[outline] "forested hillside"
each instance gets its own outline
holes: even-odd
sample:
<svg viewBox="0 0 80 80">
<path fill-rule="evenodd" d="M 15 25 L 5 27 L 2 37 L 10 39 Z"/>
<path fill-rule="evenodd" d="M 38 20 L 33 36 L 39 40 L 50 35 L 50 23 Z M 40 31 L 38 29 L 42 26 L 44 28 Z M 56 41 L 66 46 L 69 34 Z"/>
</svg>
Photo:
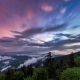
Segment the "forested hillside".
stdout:
<svg viewBox="0 0 80 80">
<path fill-rule="evenodd" d="M 36 67 L 31 65 L 27 66 L 28 67 L 23 66 L 23 67 L 18 69 L 14 69 L 8 70 L 4 72 L 0 72 L 0 80 L 80 80 L 80 52 L 74 53 L 69 54 L 69 55 L 58 57 L 53 58 L 51 54 L 51 52 L 49 52 L 46 57 L 46 58 L 41 64 L 41 65 Z"/>
</svg>

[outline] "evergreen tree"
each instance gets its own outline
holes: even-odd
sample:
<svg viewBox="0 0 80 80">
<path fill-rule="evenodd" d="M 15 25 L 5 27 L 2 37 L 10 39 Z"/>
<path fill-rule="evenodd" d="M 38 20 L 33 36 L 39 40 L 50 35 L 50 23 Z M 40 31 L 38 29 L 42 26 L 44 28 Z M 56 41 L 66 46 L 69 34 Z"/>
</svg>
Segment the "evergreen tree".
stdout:
<svg viewBox="0 0 80 80">
<path fill-rule="evenodd" d="M 77 67 L 80 67 L 80 56 L 77 55 L 74 59 L 75 63 L 76 68 Z"/>
<path fill-rule="evenodd" d="M 14 72 L 12 77 L 13 79 L 11 80 L 24 80 L 24 75 L 22 71 L 19 70 Z M 9 79 L 8 78 L 8 80 L 9 80 Z"/>
<path fill-rule="evenodd" d="M 59 68 L 61 73 L 65 68 L 66 70 L 67 66 L 67 64 L 66 63 L 62 58 L 59 63 Z"/>
<path fill-rule="evenodd" d="M 7 70 L 5 73 L 5 80 L 13 80 L 13 76 L 14 70 Z"/>
<path fill-rule="evenodd" d="M 32 77 L 33 80 L 47 80 L 47 77 L 45 68 L 37 68 L 37 70 L 36 68 Z"/>
<path fill-rule="evenodd" d="M 28 77 L 33 75 L 33 70 L 32 65 L 30 65 L 27 67 L 24 66 L 20 69 L 23 71 L 24 75 L 24 77 Z"/>
<path fill-rule="evenodd" d="M 49 67 L 51 67 L 53 64 L 53 60 L 51 54 L 51 52 L 49 52 L 46 57 L 47 57 L 44 63 L 44 66 Z"/>
<path fill-rule="evenodd" d="M 74 67 L 75 65 L 74 56 L 75 58 L 74 53 L 70 53 L 72 54 L 69 54 L 69 65 L 70 67 Z"/>
<path fill-rule="evenodd" d="M 22 71 L 18 70 L 8 70 L 5 74 L 5 80 L 24 80 L 24 75 Z"/>
<path fill-rule="evenodd" d="M 5 80 L 5 73 L 1 72 L 3 73 L 0 72 L 0 80 Z"/>
<path fill-rule="evenodd" d="M 57 75 L 56 74 L 56 67 L 54 63 L 54 57 L 53 59 L 50 51 L 47 55 L 47 59 L 45 61 L 45 66 L 47 70 L 47 74 L 48 78 L 54 78 L 55 79 Z"/>
</svg>

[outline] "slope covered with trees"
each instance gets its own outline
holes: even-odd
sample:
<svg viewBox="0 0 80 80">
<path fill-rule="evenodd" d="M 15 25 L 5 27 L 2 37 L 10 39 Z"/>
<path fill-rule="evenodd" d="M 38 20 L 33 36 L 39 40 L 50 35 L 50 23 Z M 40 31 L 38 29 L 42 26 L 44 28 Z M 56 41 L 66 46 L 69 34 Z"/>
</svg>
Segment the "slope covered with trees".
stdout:
<svg viewBox="0 0 80 80">
<path fill-rule="evenodd" d="M 80 80 L 80 52 L 76 53 L 72 53 L 69 55 L 64 56 L 60 57 L 57 57 L 53 58 L 51 54 L 51 52 L 49 52 L 46 57 L 46 61 L 45 59 L 42 63 L 44 65 L 40 66 L 33 68 L 33 67 L 32 65 L 26 66 L 28 67 L 23 66 L 22 68 L 18 69 L 16 69 L 8 70 L 4 72 L 0 72 L 0 80 Z"/>
</svg>

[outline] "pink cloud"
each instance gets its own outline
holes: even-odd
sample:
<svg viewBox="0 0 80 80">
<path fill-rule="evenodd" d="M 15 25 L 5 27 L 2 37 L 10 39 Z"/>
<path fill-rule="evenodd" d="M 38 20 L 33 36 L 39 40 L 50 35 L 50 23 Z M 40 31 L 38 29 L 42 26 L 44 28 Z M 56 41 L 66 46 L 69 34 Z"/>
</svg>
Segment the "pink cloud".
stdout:
<svg viewBox="0 0 80 80">
<path fill-rule="evenodd" d="M 14 16 L 14 18 L 10 18 L 12 19 L 6 22 L 2 22 L 4 23 L 0 24 L 0 37 L 13 37 L 14 33 L 10 32 L 13 31 L 20 31 L 20 32 L 24 30 L 25 29 L 21 26 L 24 24 L 24 18 L 22 18 L 18 16 Z"/>
<path fill-rule="evenodd" d="M 48 4 L 43 4 L 41 7 L 42 10 L 46 12 L 52 12 L 54 10 L 53 6 L 52 6 Z"/>
</svg>

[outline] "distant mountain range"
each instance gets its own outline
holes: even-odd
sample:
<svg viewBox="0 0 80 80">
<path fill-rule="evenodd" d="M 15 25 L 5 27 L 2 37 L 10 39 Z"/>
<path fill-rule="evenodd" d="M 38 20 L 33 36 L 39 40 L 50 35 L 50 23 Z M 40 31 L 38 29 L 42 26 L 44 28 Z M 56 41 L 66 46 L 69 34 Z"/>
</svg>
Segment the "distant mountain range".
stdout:
<svg viewBox="0 0 80 80">
<path fill-rule="evenodd" d="M 5 55 L 1 55 L 0 58 L 0 70 L 2 70 L 2 71 L 6 69 L 7 68 L 16 68 L 21 64 L 25 62 L 27 60 L 32 58 L 28 56 L 22 56 L 12 55 L 8 56 L 8 55 L 3 56 Z"/>
<path fill-rule="evenodd" d="M 45 55 L 37 56 L 30 56 L 29 54 L 29 56 L 23 53 L 24 54 L 20 53 L 16 54 L 17 53 L 14 54 L 10 53 L 12 54 L 8 53 L 3 53 L 5 54 L 0 54 L 0 71 L 4 71 L 8 69 L 20 68 L 21 67 L 24 65 L 27 66 L 31 64 L 35 65 L 39 65 L 42 61 L 43 60 L 47 59 L 46 58 Z M 65 58 L 65 56 L 59 55 L 54 55 L 53 53 L 53 57 L 58 57 L 56 59 L 62 58 L 66 59 L 67 59 L 67 57 Z M 80 55 L 80 52 L 77 52 L 75 53 Z M 61 57 L 60 58 L 60 56 L 61 56 Z"/>
<path fill-rule="evenodd" d="M 0 53 L 0 71 L 4 71 L 8 69 L 13 69 L 11 68 L 15 69 L 13 68 L 19 68 L 23 66 L 23 65 L 27 66 L 31 64 L 35 64 L 36 66 L 37 62 L 41 61 L 41 59 L 42 59 L 44 55 L 39 56 L 41 55 L 32 55 L 31 53 L 31 56 L 28 52 L 28 54 L 25 52 L 6 52 L 8 53 L 4 52 L 6 53 Z"/>
</svg>

